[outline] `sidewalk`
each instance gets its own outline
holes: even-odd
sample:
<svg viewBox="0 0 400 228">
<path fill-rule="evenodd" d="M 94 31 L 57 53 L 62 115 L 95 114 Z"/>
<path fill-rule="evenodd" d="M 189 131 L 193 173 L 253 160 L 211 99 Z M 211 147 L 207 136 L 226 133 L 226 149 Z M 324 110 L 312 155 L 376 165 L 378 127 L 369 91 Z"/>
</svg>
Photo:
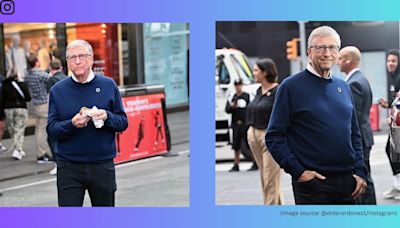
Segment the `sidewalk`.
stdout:
<svg viewBox="0 0 400 228">
<path fill-rule="evenodd" d="M 26 156 L 21 160 L 16 160 L 11 156 L 11 152 L 5 153 L 0 153 L 0 181 L 3 181 L 22 177 L 31 175 L 35 175 L 48 172 L 53 168 L 54 168 L 54 164 L 51 163 L 47 164 L 38 164 L 36 160 L 34 135 L 25 136 L 24 145 L 24 151 L 26 152 Z M 189 142 L 189 111 L 183 111 L 181 112 L 171 113 L 167 115 L 167 119 L 169 127 L 171 134 L 171 139 L 172 149 L 175 144 L 181 144 L 179 143 Z M 11 139 L 6 139 L 2 141 L 3 145 L 10 149 L 11 143 Z"/>
<path fill-rule="evenodd" d="M 218 148 L 218 152 L 223 153 L 217 156 L 217 158 L 227 158 L 230 156 L 230 162 L 217 162 L 215 166 L 215 201 L 217 205 L 261 205 L 263 201 L 261 192 L 259 172 L 247 172 L 246 169 L 250 168 L 252 162 L 244 161 L 240 163 L 241 172 L 228 172 L 232 165 L 232 161 L 233 153 L 229 145 L 224 148 Z M 390 189 L 393 183 L 392 177 L 392 173 L 388 159 L 385 150 L 387 139 L 387 133 L 383 132 L 377 132 L 373 134 L 375 143 L 371 151 L 370 161 L 372 178 L 374 182 L 376 197 L 378 205 L 400 205 L 400 201 L 393 199 L 386 199 L 383 195 L 384 192 Z M 283 171 L 281 171 L 281 189 L 284 199 L 285 205 L 295 205 L 294 200 L 292 186 L 292 180 L 291 176 Z"/>
</svg>

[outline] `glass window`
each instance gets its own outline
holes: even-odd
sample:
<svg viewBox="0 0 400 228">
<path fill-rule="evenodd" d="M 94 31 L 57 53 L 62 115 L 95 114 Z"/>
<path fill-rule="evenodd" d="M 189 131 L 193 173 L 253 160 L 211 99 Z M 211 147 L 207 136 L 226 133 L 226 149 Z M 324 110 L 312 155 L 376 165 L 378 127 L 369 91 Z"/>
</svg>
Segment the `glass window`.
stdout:
<svg viewBox="0 0 400 228">
<path fill-rule="evenodd" d="M 216 70 L 217 82 L 220 84 L 229 84 L 230 82 L 230 76 L 226 66 L 223 61 L 224 56 L 222 55 L 221 55 L 217 57 L 216 64 Z"/>
<path fill-rule="evenodd" d="M 124 85 L 130 84 L 131 78 L 130 79 L 131 74 L 130 69 L 130 56 L 128 38 L 128 28 L 127 24 L 121 24 L 122 34 L 122 56 L 123 66 L 122 66 L 124 81 Z"/>
<path fill-rule="evenodd" d="M 57 43 L 55 29 L 55 23 L 4 23 L 4 37 L 5 39 L 4 44 L 6 71 L 15 63 L 17 69 L 17 73 L 20 79 L 22 79 L 26 76 L 27 66 L 25 58 L 31 54 L 35 54 L 38 58 L 42 70 L 48 71 L 48 67 L 54 51 L 57 47 Z"/>
<path fill-rule="evenodd" d="M 188 103 L 188 55 L 189 51 L 188 46 L 188 28 L 186 23 L 144 23 L 143 26 L 144 62 L 144 76 L 146 84 L 161 84 L 165 86 L 167 100 L 166 101 L 167 105 L 175 105 Z"/>
<path fill-rule="evenodd" d="M 243 55 L 237 54 L 235 55 L 230 55 L 230 57 L 232 60 L 233 65 L 236 71 L 239 76 L 243 81 L 244 84 L 249 84 L 255 81 L 252 74 L 248 63 L 246 59 Z"/>
</svg>

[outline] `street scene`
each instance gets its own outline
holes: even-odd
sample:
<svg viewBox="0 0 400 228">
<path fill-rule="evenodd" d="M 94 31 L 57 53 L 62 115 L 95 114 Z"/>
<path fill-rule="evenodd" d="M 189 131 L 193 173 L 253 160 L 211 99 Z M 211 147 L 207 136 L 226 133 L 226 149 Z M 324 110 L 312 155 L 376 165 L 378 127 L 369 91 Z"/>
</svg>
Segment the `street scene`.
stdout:
<svg viewBox="0 0 400 228">
<path fill-rule="evenodd" d="M 350 205 L 354 204 L 365 205 L 398 204 L 400 200 L 400 86 L 399 22 L 385 22 L 381 21 L 359 22 L 290 21 L 286 22 L 216 22 L 215 74 L 216 178 L 216 205 Z"/>
<path fill-rule="evenodd" d="M 93 206 L 143 206 L 184 207 L 189 206 L 189 32 L 188 23 L 0 23 L 0 75 L 0 206 L 20 207 Z"/>
</svg>

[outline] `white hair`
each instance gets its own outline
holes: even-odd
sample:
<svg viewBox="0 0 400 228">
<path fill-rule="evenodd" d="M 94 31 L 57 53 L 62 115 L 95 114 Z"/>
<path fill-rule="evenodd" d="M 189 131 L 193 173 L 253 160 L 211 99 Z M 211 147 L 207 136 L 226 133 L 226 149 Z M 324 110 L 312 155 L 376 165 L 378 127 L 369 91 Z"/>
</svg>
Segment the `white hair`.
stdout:
<svg viewBox="0 0 400 228">
<path fill-rule="evenodd" d="M 314 29 L 309 36 L 308 41 L 308 47 L 309 49 L 312 45 L 312 41 L 317 37 L 333 37 L 336 41 L 336 43 L 340 48 L 341 44 L 341 40 L 339 35 L 332 27 L 326 26 L 321 26 L 319 27 Z"/>
<path fill-rule="evenodd" d="M 86 41 L 85 40 L 81 40 L 77 39 L 78 40 L 74 40 L 67 45 L 66 50 L 66 57 L 68 57 L 68 53 L 69 49 L 79 47 L 77 46 L 82 46 L 86 48 L 89 53 L 93 56 L 93 49 L 91 45 Z"/>
</svg>

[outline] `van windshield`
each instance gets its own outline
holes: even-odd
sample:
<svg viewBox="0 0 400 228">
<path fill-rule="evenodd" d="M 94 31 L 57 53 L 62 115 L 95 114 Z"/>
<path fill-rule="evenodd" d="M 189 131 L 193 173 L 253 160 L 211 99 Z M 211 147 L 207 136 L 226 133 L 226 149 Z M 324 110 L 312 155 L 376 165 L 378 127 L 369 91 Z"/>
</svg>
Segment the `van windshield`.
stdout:
<svg viewBox="0 0 400 228">
<path fill-rule="evenodd" d="M 233 65 L 237 73 L 243 81 L 244 84 L 250 84 L 254 82 L 254 79 L 248 63 L 245 57 L 241 54 L 232 54 L 234 55 L 230 55 L 230 57 L 232 60 Z"/>
</svg>

